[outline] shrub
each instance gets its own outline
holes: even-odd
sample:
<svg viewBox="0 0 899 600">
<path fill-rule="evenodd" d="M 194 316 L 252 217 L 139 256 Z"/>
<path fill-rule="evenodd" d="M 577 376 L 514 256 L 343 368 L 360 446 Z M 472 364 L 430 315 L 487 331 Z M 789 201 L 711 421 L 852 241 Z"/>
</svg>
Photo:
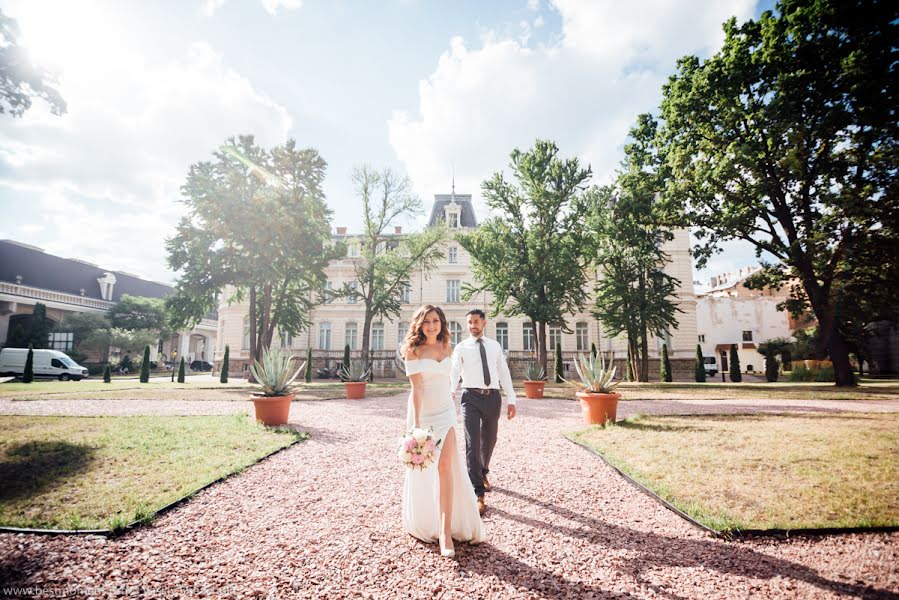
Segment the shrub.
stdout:
<svg viewBox="0 0 899 600">
<path fill-rule="evenodd" d="M 597 356 L 597 351 L 595 343 L 591 342 L 591 353 L 595 360 Z"/>
<path fill-rule="evenodd" d="M 108 363 L 104 368 L 103 373 L 103 380 L 106 384 L 111 382 L 111 367 Z"/>
<path fill-rule="evenodd" d="M 765 374 L 768 382 L 776 382 L 778 378 L 778 371 L 779 373 L 778 364 L 775 355 L 769 352 L 765 356 Z"/>
<path fill-rule="evenodd" d="M 306 383 L 311 383 L 312 379 L 312 349 L 308 348 L 305 368 L 304 375 L 304 379 Z"/>
<path fill-rule="evenodd" d="M 185 376 L 186 362 L 184 357 L 182 355 L 180 362 L 177 379 L 178 383 L 185 383 Z"/>
<path fill-rule="evenodd" d="M 660 377 L 663 382 L 672 382 L 673 378 L 671 369 L 671 365 L 668 352 L 667 344 L 663 344 L 662 349 L 662 355 L 660 363 Z"/>
<path fill-rule="evenodd" d="M 150 365 L 150 348 L 148 344 L 144 350 L 143 358 L 141 363 L 140 378 L 139 378 L 141 383 L 149 383 Z"/>
<path fill-rule="evenodd" d="M 30 343 L 28 346 L 28 351 L 24 368 L 23 378 L 22 379 L 23 383 L 29 383 L 33 382 L 34 377 L 33 366 L 33 348 Z"/>
<path fill-rule="evenodd" d="M 554 358 L 554 379 L 555 383 L 563 383 L 563 368 L 561 346 L 558 342 L 555 347 Z"/>
<path fill-rule="evenodd" d="M 704 358 L 700 344 L 697 344 L 696 349 L 696 355 L 694 369 L 694 377 L 696 382 L 706 382 L 706 372 L 704 364 Z"/>
<path fill-rule="evenodd" d="M 350 353 L 350 348 L 348 344 L 346 344 L 344 350 L 343 360 L 342 364 L 339 368 L 339 372 L 343 372 L 343 369 L 349 368 L 351 364 Z"/>
<path fill-rule="evenodd" d="M 220 383 L 224 384 L 228 382 L 229 368 L 229 356 L 230 352 L 229 345 L 226 344 L 223 359 L 221 371 L 220 376 Z"/>
<path fill-rule="evenodd" d="M 730 351 L 730 364 L 729 371 L 731 382 L 741 382 L 742 380 L 739 358 L 737 351 L 736 345 L 732 343 Z"/>
</svg>

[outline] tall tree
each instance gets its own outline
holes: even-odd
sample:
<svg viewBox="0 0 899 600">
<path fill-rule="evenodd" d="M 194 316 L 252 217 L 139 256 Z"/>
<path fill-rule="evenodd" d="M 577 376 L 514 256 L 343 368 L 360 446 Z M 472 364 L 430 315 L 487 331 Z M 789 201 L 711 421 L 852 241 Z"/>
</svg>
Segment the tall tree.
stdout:
<svg viewBox="0 0 899 600">
<path fill-rule="evenodd" d="M 268 151 L 256 145 L 252 135 L 229 139 L 214 155 L 214 160 L 192 165 L 182 191 L 189 214 L 181 220 L 175 235 L 167 241 L 168 265 L 181 273 L 172 296 L 166 300 L 174 329 L 189 328 L 215 309 L 219 295 L 229 289 L 228 302 L 250 301 L 250 354 L 260 360 L 262 349 L 270 347 L 275 329 L 294 336 L 309 327 L 311 311 L 320 299 L 325 280 L 324 270 L 330 260 L 342 256 L 343 247 L 331 244 L 329 216 L 322 188 L 326 164 L 315 149 L 299 149 L 293 139 Z"/>
<path fill-rule="evenodd" d="M 563 159 L 554 141 L 537 140 L 533 148 L 525 151 L 512 150 L 510 167 L 515 183 L 506 180 L 500 171 L 482 183 L 483 199 L 496 215 L 484 221 L 475 231 L 460 237 L 460 244 L 472 255 L 474 283 L 465 285 L 465 300 L 482 291 L 492 294 L 491 316 L 502 314 L 507 316 L 526 315 L 534 325 L 537 336 L 538 361 L 546 373 L 547 367 L 547 325 L 559 325 L 566 334 L 572 332 L 565 319 L 568 315 L 582 310 L 587 302 L 586 271 L 589 256 L 585 249 L 587 239 L 583 223 L 589 207 L 587 188 L 592 169 L 582 167 L 577 158 Z"/>
<path fill-rule="evenodd" d="M 668 351 L 667 344 L 663 344 L 660 363 L 660 378 L 662 382 L 673 382 L 673 377 L 672 370 Z"/>
<path fill-rule="evenodd" d="M 433 271 L 443 256 L 442 246 L 446 239 L 446 232 L 444 227 L 430 227 L 419 233 L 398 236 L 389 233 L 398 220 L 419 215 L 422 210 L 422 202 L 413 192 L 411 181 L 388 168 L 376 170 L 367 165 L 354 169 L 353 180 L 357 196 L 362 202 L 364 225 L 359 256 L 353 259 L 356 287 L 345 286 L 339 293 L 362 301 L 365 310 L 361 341 L 363 362 L 369 358 L 371 324 L 379 317 L 388 319 L 400 316 L 402 290 L 410 284 L 412 270 Z"/>
<path fill-rule="evenodd" d="M 222 362 L 222 366 L 220 374 L 220 383 L 224 384 L 228 383 L 229 369 L 230 352 L 230 348 L 227 343 L 225 346 L 224 354 Z"/>
<path fill-rule="evenodd" d="M 700 344 L 697 344 L 696 349 L 696 354 L 694 368 L 694 377 L 696 382 L 706 382 L 706 373 L 702 351 Z"/>
<path fill-rule="evenodd" d="M 146 345 L 144 349 L 141 365 L 139 379 L 140 383 L 148 383 L 150 375 L 150 346 Z"/>
<path fill-rule="evenodd" d="M 19 43 L 20 31 L 16 20 L 0 12 L 0 114 L 8 112 L 15 117 L 22 116 L 32 105 L 32 99 L 37 97 L 47 102 L 53 114 L 60 115 L 66 112 L 66 103 L 55 86 L 55 77 L 32 60 L 25 49 Z"/>
<path fill-rule="evenodd" d="M 34 354 L 33 349 L 31 344 L 29 344 L 25 362 L 22 381 L 25 383 L 32 383 L 34 378 L 33 365 L 33 360 Z"/>
<path fill-rule="evenodd" d="M 736 345 L 732 344 L 730 348 L 729 357 L 729 373 L 731 382 L 742 382 L 742 375 L 738 351 Z"/>
<path fill-rule="evenodd" d="M 654 143 L 658 123 L 648 115 L 641 115 L 636 126 L 630 131 L 630 142 L 625 145 L 625 157 L 619 170 L 614 188 L 607 186 L 598 189 L 594 195 L 595 204 L 589 220 L 591 233 L 594 237 L 595 263 L 601 274 L 595 286 L 594 316 L 599 320 L 608 335 L 625 334 L 633 371 L 638 381 L 649 382 L 649 349 L 651 336 L 676 328 L 678 308 L 676 294 L 679 280 L 664 271 L 671 258 L 663 249 L 664 244 L 674 238 L 671 230 L 659 224 L 663 216 L 658 211 L 659 192 L 665 184 L 667 173 L 663 158 L 657 151 Z"/>
<path fill-rule="evenodd" d="M 899 4 L 880 0 L 783 0 L 759 19 L 738 26 L 734 19 L 726 23 L 723 49 L 705 62 L 692 56 L 679 60 L 677 72 L 663 89 L 661 142 L 673 175 L 665 199 L 693 225 L 699 227 L 700 244 L 696 249 L 700 269 L 725 240 L 742 239 L 754 245 L 766 268 L 755 280 L 760 284 L 779 284 L 795 277 L 802 285 L 793 287 L 793 309 L 809 305 L 820 325 L 820 352 L 827 351 L 833 362 L 837 386 L 853 385 L 844 325 L 849 313 L 840 300 L 860 276 L 888 290 L 897 277 L 899 190 L 897 174 L 899 83 L 896 72 L 899 61 Z M 889 249 L 887 256 L 878 251 L 866 272 L 860 273 L 853 258 L 873 248 Z M 895 307 L 896 295 L 887 300 Z"/>
<path fill-rule="evenodd" d="M 87 356 L 93 355 L 98 357 L 100 362 L 107 362 L 109 355 L 110 345 L 112 340 L 111 323 L 104 315 L 93 313 L 71 313 L 65 317 L 53 327 L 53 331 L 71 333 L 73 334 L 73 346 L 76 354 Z"/>
<path fill-rule="evenodd" d="M 144 329 L 155 330 L 159 332 L 160 337 L 166 337 L 168 332 L 167 314 L 164 299 L 135 296 L 123 294 L 118 302 L 109 310 L 108 315 L 113 327 L 131 330 Z"/>
</svg>

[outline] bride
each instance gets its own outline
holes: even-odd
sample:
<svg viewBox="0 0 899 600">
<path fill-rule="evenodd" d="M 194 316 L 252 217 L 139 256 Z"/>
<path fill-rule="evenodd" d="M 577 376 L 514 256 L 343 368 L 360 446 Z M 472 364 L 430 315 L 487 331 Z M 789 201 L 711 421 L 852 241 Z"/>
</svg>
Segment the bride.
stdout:
<svg viewBox="0 0 899 600">
<path fill-rule="evenodd" d="M 474 491 L 464 469 L 458 452 L 456 431 L 457 417 L 450 386 L 451 353 L 447 323 L 443 310 L 433 305 L 423 305 L 414 314 L 402 351 L 406 372 L 412 386 L 407 409 L 407 429 L 433 427 L 435 439 L 442 440 L 438 448 L 439 455 L 436 468 L 406 470 L 403 499 L 403 524 L 406 531 L 418 539 L 431 543 L 438 541 L 442 555 L 450 557 L 455 555 L 453 540 L 479 542 L 485 537 Z"/>
</svg>

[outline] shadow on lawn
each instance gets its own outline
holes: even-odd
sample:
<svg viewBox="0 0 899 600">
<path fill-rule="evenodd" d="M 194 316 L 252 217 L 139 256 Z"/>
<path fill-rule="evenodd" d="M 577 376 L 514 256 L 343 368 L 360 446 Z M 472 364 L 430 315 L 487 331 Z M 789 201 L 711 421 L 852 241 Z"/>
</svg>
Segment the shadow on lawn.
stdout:
<svg viewBox="0 0 899 600">
<path fill-rule="evenodd" d="M 53 486 L 58 481 L 73 474 L 85 471 L 93 460 L 95 449 L 89 446 L 58 441 L 34 441 L 8 445 L 0 464 L 0 481 L 5 482 L 0 488 L 0 503 L 37 494 Z"/>
<path fill-rule="evenodd" d="M 697 568 L 724 574 L 762 579 L 788 578 L 808 583 L 822 590 L 852 597 L 899 597 L 886 590 L 827 579 L 808 566 L 760 553 L 737 543 L 716 540 L 670 537 L 649 532 L 638 531 L 616 525 L 506 489 L 494 487 L 495 492 L 536 505 L 565 519 L 579 523 L 583 527 L 572 527 L 518 515 L 496 508 L 491 509 L 493 513 L 536 529 L 546 529 L 570 537 L 581 538 L 596 546 L 596 551 L 601 552 L 603 547 L 624 549 L 640 553 L 628 563 L 628 573 L 645 585 L 640 575 L 644 570 L 651 573 L 660 566 L 692 569 Z"/>
</svg>

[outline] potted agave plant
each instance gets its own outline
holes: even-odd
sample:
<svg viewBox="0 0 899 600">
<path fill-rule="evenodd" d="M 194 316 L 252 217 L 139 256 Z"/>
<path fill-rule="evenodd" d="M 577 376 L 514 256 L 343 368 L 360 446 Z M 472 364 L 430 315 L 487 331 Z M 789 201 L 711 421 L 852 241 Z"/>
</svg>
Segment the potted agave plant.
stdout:
<svg viewBox="0 0 899 600">
<path fill-rule="evenodd" d="M 580 379 L 579 383 L 565 381 L 580 390 L 577 394 L 581 404 L 585 422 L 589 424 L 605 425 L 607 421 L 615 421 L 620 394 L 612 391 L 621 382 L 612 382 L 617 368 L 609 364 L 609 369 L 602 353 L 596 356 L 591 353 L 586 355 L 579 355 L 574 362 L 577 373 Z"/>
<path fill-rule="evenodd" d="M 298 375 L 305 367 L 305 362 L 296 369 L 293 365 L 294 357 L 278 349 L 263 350 L 262 362 L 254 361 L 250 368 L 256 385 L 262 388 L 261 394 L 254 394 L 252 398 L 254 404 L 256 420 L 268 426 L 287 424 L 291 402 L 295 396 L 292 390 L 292 384 Z"/>
<path fill-rule="evenodd" d="M 371 374 L 371 368 L 360 360 L 351 360 L 348 365 L 342 365 L 339 372 L 341 380 L 345 383 L 347 399 L 361 399 L 365 398 L 366 385 Z"/>
<path fill-rule="evenodd" d="M 536 362 L 530 362 L 527 367 L 526 372 L 526 379 L 524 380 L 525 396 L 529 399 L 542 399 L 544 396 L 544 389 L 546 377 L 544 369 Z"/>
</svg>

